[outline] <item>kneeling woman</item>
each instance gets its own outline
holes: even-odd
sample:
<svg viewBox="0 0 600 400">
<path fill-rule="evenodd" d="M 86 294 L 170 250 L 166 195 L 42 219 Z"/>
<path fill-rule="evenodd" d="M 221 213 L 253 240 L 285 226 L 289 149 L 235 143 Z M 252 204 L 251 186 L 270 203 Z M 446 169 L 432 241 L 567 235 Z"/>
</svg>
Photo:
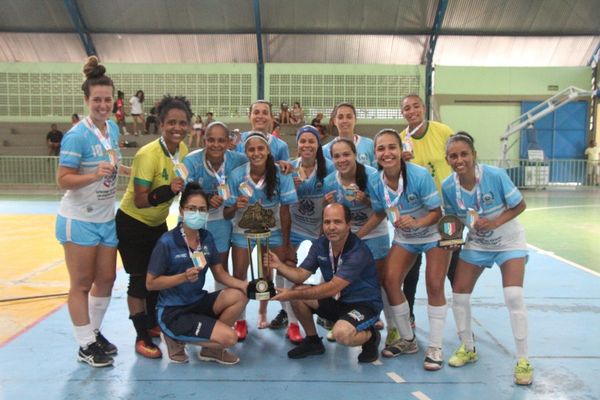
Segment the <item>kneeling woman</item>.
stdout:
<svg viewBox="0 0 600 400">
<path fill-rule="evenodd" d="M 231 327 L 247 304 L 246 290 L 247 282 L 234 278 L 227 273 L 220 262 L 219 254 L 211 234 L 205 229 L 208 216 L 208 204 L 206 196 L 197 183 L 189 183 L 182 194 L 179 209 L 183 222 L 160 238 L 151 256 L 146 282 L 148 290 L 160 290 L 157 309 L 158 319 L 171 361 L 179 363 L 188 362 L 188 357 L 185 351 L 185 342 L 203 347 L 198 354 L 199 359 L 205 361 L 215 361 L 222 364 L 236 364 L 240 359 L 226 349 L 237 343 L 237 336 Z M 209 293 L 204 289 L 207 267 L 210 268 L 215 279 L 229 288 Z"/>
<path fill-rule="evenodd" d="M 447 311 L 446 300 L 444 294 L 444 281 L 450 258 L 450 253 L 438 247 L 439 234 L 435 226 L 441 216 L 440 198 L 432 178 L 427 170 L 414 164 L 404 162 L 402 158 L 402 146 L 400 135 L 394 130 L 386 129 L 379 132 L 375 137 L 375 153 L 377 161 L 382 170 L 376 195 L 378 201 L 385 204 L 388 218 L 395 228 L 393 244 L 386 261 L 384 285 L 389 301 L 391 318 L 401 337 L 393 341 L 389 339 L 382 353 L 383 357 L 393 357 L 403 354 L 415 353 L 419 350 L 410 323 L 410 309 L 404 293 L 400 290 L 407 274 L 413 266 L 419 253 L 426 253 L 426 282 L 428 298 L 429 336 L 429 345 L 425 355 L 424 366 L 425 370 L 439 370 L 442 366 L 442 337 Z"/>
<path fill-rule="evenodd" d="M 448 140 L 446 147 L 446 158 L 454 173 L 443 182 L 442 189 L 446 213 L 456 215 L 465 222 L 469 229 L 466 242 L 460 256 L 453 284 L 453 313 L 462 344 L 449 360 L 449 366 L 460 367 L 466 364 L 477 361 L 478 356 L 475 349 L 471 325 L 471 314 L 470 297 L 476 283 L 485 267 L 490 268 L 494 263 L 500 267 L 505 298 L 517 350 L 517 363 L 514 369 L 514 382 L 521 385 L 531 384 L 533 379 L 533 369 L 527 359 L 527 315 L 523 297 L 523 286 L 527 249 L 523 227 L 515 218 L 527 208 L 521 194 L 504 171 L 495 167 L 477 164 L 473 139 L 467 133 L 459 132 Z"/>
</svg>

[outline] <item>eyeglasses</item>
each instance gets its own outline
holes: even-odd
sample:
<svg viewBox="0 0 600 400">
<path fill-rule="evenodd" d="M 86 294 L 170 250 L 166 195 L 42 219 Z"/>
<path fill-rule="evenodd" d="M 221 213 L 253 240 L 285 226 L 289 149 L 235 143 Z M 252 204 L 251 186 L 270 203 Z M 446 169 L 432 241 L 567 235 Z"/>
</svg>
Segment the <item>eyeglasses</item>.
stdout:
<svg viewBox="0 0 600 400">
<path fill-rule="evenodd" d="M 207 207 L 206 207 L 187 206 L 186 206 L 182 208 L 186 211 L 196 212 L 197 211 L 203 212 L 207 212 Z"/>
</svg>

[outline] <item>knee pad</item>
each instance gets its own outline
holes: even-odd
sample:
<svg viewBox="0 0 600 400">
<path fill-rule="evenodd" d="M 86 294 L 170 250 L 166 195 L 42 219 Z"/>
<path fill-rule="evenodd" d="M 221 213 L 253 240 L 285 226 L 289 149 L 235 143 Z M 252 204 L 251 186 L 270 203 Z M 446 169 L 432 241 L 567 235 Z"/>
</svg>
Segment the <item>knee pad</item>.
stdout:
<svg viewBox="0 0 600 400">
<path fill-rule="evenodd" d="M 146 282 L 146 275 L 130 275 L 128 289 L 127 294 L 132 297 L 140 299 L 145 299 L 147 295 Z"/>
</svg>

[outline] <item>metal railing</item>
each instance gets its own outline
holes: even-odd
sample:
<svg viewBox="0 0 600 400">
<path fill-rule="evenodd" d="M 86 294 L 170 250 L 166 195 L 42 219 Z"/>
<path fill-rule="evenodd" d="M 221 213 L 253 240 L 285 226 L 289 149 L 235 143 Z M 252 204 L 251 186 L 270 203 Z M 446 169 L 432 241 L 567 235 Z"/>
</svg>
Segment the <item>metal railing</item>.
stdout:
<svg viewBox="0 0 600 400">
<path fill-rule="evenodd" d="M 570 186 L 577 187 L 594 186 L 587 174 L 587 164 L 586 160 L 567 159 L 563 160 L 556 159 L 552 160 L 534 162 L 527 160 L 511 160 L 502 164 L 502 160 L 479 160 L 483 163 L 496 166 L 507 165 L 506 171 L 517 187 L 524 188 L 544 188 L 550 186 Z M 58 157 L 34 156 L 0 156 L 0 186 L 9 187 L 13 185 L 26 186 L 49 186 L 56 185 L 55 178 L 58 165 Z M 129 178 L 120 176 L 118 183 L 119 189 L 125 189 Z M 134 157 L 124 157 L 125 165 L 130 165 Z"/>
</svg>

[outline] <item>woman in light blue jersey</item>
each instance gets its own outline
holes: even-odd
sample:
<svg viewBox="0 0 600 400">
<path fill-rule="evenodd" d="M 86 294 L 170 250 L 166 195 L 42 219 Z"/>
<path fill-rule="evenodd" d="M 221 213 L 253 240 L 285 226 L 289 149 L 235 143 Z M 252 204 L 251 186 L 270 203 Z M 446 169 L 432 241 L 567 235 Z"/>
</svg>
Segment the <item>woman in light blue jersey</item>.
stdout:
<svg viewBox="0 0 600 400">
<path fill-rule="evenodd" d="M 376 167 L 376 164 L 373 149 L 373 140 L 369 138 L 355 134 L 354 132 L 357 121 L 356 108 L 350 103 L 344 102 L 339 104 L 333 109 L 329 122 L 329 127 L 328 132 L 333 134 L 337 131 L 340 138 L 345 138 L 353 141 L 356 148 L 356 157 L 357 161 L 364 165 L 369 166 Z M 333 142 L 328 142 L 323 148 L 324 153 L 327 158 L 331 160 L 331 146 Z"/>
<path fill-rule="evenodd" d="M 508 310 L 516 347 L 517 364 L 514 368 L 514 380 L 517 385 L 531 385 L 533 378 L 533 368 L 528 360 L 527 343 L 527 314 L 523 296 L 523 286 L 527 249 L 523 227 L 515 218 L 527 208 L 522 196 L 503 169 L 477 163 L 475 150 L 472 137 L 463 131 L 447 139 L 446 158 L 454 173 L 441 183 L 446 213 L 456 215 L 464 222 L 468 229 L 466 242 L 461 252 L 453 284 L 453 311 L 461 344 L 449 361 L 449 366 L 458 367 L 477 361 L 478 355 L 475 348 L 471 324 L 471 312 L 470 299 L 475 285 L 485 267 L 491 268 L 495 264 L 500 267 L 505 300 Z"/>
<path fill-rule="evenodd" d="M 439 370 L 442 366 L 442 340 L 447 310 L 444 288 L 444 281 L 450 259 L 450 252 L 437 246 L 440 239 L 436 224 L 442 215 L 440 198 L 432 178 L 426 169 L 414 164 L 404 162 L 402 158 L 402 143 L 399 133 L 391 129 L 384 129 L 375 136 L 375 153 L 380 169 L 376 198 L 385 206 L 388 219 L 395 229 L 393 244 L 386 261 L 383 284 L 389 301 L 388 320 L 401 336 L 394 338 L 393 330 L 388 330 L 388 336 L 382 356 L 389 357 L 418 352 L 418 347 L 410 322 L 410 309 L 401 287 L 419 253 L 426 253 L 426 275 L 428 299 L 429 335 L 429 344 L 425 355 L 424 368 L 431 371 Z"/>
<path fill-rule="evenodd" d="M 210 207 L 209 212 L 208 229 L 214 237 L 221 263 L 227 271 L 232 227 L 231 221 L 223 218 L 223 204 L 231 196 L 228 185 L 229 176 L 234 169 L 248 161 L 246 156 L 237 152 L 228 150 L 229 141 L 229 128 L 223 122 L 215 121 L 206 127 L 204 138 L 205 148 L 188 154 L 183 161 L 189 173 L 188 181 L 197 182 L 209 196 Z M 223 289 L 220 283 L 215 282 L 215 290 Z"/>
<path fill-rule="evenodd" d="M 84 68 L 86 79 L 82 86 L 85 101 L 90 114 L 71 128 L 62 140 L 57 179 L 58 186 L 66 192 L 60 204 L 56 224 L 56 236 L 63 246 L 70 279 L 68 307 L 76 338 L 79 345 L 78 360 L 95 367 L 103 367 L 113 364 L 112 355 L 117 354 L 117 348 L 100 333 L 101 324 L 109 304 L 116 271 L 117 240 L 114 208 L 118 172 L 129 174 L 129 168 L 122 166 L 119 145 L 119 128 L 109 119 L 112 110 L 114 86 L 113 81 L 106 75 L 104 66 L 100 65 L 96 57 L 89 57 Z"/>
<path fill-rule="evenodd" d="M 233 272 L 238 279 L 246 279 L 249 262 L 248 249 L 248 244 L 244 236 L 244 229 L 239 227 L 239 223 L 248 206 L 258 203 L 265 209 L 272 211 L 275 219 L 275 227 L 271 228 L 270 245 L 272 249 L 282 259 L 286 259 L 291 250 L 290 235 L 291 220 L 289 206 L 297 201 L 296 193 L 291 175 L 284 175 L 276 164 L 271 153 L 267 139 L 260 132 L 254 132 L 246 137 L 244 144 L 245 152 L 249 162 L 237 168 L 232 172 L 228 181 L 231 196 L 224 204 L 224 218 L 233 219 L 232 250 Z M 267 301 L 261 301 L 259 310 L 258 327 L 262 329 L 268 327 L 267 316 Z M 236 323 L 235 328 L 240 341 L 246 338 L 248 329 L 244 314 Z"/>
</svg>

